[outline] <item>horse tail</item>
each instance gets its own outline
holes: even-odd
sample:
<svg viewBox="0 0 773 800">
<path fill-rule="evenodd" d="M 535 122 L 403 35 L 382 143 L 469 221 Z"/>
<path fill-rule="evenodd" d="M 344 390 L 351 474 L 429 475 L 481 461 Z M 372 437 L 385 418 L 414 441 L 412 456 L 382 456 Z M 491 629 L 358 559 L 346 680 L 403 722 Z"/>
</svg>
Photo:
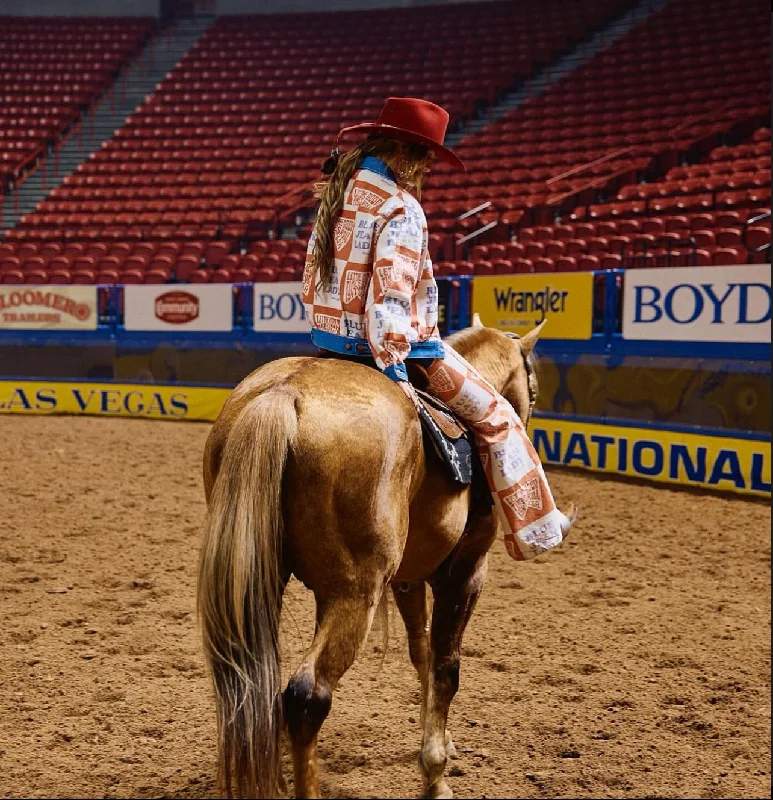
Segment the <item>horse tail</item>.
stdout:
<svg viewBox="0 0 773 800">
<path fill-rule="evenodd" d="M 298 423 L 293 396 L 286 391 L 270 390 L 248 403 L 241 411 L 228 436 L 208 506 L 199 568 L 198 609 L 203 635 L 205 658 L 213 679 L 217 711 L 219 759 L 219 778 L 229 796 L 276 797 L 281 776 L 280 759 L 280 734 L 282 723 L 280 684 L 279 626 L 282 596 L 281 557 L 283 526 L 281 500 L 282 479 L 288 451 L 297 434 Z"/>
</svg>

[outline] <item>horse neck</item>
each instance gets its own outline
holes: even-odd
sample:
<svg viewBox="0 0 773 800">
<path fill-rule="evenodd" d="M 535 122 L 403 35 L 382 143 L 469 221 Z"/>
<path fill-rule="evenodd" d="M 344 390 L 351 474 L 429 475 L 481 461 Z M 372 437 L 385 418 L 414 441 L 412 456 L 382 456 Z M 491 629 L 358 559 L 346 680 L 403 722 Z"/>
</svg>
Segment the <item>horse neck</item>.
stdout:
<svg viewBox="0 0 773 800">
<path fill-rule="evenodd" d="M 500 338 L 495 332 L 485 328 L 465 330 L 448 338 L 448 343 L 481 374 L 484 379 L 493 386 L 496 391 L 501 393 L 509 377 L 508 358 Z"/>
</svg>

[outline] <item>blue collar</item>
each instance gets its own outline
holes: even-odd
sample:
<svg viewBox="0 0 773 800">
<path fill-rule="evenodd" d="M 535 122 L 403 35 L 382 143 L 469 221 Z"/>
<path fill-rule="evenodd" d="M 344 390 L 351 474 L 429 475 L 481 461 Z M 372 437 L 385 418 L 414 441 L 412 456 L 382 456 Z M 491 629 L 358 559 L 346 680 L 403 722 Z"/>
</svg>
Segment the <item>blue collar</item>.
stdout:
<svg viewBox="0 0 773 800">
<path fill-rule="evenodd" d="M 361 161 L 360 168 L 373 172 L 393 182 L 397 183 L 395 175 L 386 163 L 375 157 L 371 156 L 367 156 Z"/>
</svg>

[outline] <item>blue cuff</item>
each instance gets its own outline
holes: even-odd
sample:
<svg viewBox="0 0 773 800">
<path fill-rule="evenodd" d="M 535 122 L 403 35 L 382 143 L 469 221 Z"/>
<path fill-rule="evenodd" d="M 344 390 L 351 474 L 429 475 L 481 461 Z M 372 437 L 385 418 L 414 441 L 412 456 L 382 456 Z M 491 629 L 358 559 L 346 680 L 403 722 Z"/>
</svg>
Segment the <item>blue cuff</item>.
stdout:
<svg viewBox="0 0 773 800">
<path fill-rule="evenodd" d="M 383 370 L 384 374 L 392 380 L 396 382 L 403 381 L 408 381 L 408 376 L 406 368 L 403 363 L 397 363 L 389 366 Z"/>
</svg>

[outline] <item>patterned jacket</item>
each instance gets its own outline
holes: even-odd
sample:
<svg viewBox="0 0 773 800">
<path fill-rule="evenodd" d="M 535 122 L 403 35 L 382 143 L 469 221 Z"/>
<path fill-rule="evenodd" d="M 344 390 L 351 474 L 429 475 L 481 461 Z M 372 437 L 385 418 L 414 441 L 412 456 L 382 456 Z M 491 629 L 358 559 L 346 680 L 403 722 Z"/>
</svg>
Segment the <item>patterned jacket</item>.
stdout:
<svg viewBox="0 0 773 800">
<path fill-rule="evenodd" d="M 410 357 L 442 359 L 444 352 L 437 326 L 438 293 L 427 248 L 428 236 L 425 216 L 418 200 L 399 187 L 388 167 L 379 159 L 367 156 L 347 186 L 343 208 L 334 228 L 334 269 L 328 290 L 319 289 L 312 257 L 317 232 L 311 231 L 303 279 L 302 297 L 312 328 L 312 341 L 321 348 L 349 355 L 373 355 L 378 366 L 393 380 L 408 380 L 403 360 Z"/>
</svg>

